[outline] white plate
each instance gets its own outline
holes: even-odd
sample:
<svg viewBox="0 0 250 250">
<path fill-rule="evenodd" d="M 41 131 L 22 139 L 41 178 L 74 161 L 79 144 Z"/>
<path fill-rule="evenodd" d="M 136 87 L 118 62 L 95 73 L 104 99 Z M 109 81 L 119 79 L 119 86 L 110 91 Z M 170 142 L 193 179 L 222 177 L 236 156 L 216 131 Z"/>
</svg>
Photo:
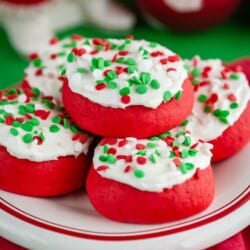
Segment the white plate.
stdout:
<svg viewBox="0 0 250 250">
<path fill-rule="evenodd" d="M 58 198 L 46 199 L 33 198 L 17 195 L 2 191 L 0 191 L 1 197 L 0 227 L 1 235 L 6 238 L 18 244 L 28 248 L 37 249 L 73 249 L 96 250 L 140 250 L 193 249 L 203 249 L 213 245 L 231 236 L 246 227 L 250 222 L 249 184 L 250 176 L 250 145 L 248 144 L 242 151 L 230 159 L 218 164 L 214 165 L 214 171 L 216 183 L 216 196 L 212 204 L 208 209 L 201 213 L 189 218 L 171 223 L 152 225 L 139 225 L 118 223 L 108 220 L 97 213 L 91 206 L 85 193 L 80 192 Z"/>
</svg>

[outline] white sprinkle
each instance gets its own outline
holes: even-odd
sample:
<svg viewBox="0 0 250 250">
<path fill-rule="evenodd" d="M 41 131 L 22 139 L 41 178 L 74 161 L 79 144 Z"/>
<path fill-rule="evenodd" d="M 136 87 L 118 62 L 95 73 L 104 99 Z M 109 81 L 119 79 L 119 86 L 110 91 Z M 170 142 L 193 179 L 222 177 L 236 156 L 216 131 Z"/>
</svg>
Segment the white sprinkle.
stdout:
<svg viewBox="0 0 250 250">
<path fill-rule="evenodd" d="M 26 99 L 27 99 L 25 94 L 21 94 L 18 98 L 18 101 L 21 103 L 25 103 Z"/>
<path fill-rule="evenodd" d="M 83 144 L 79 143 L 81 142 L 76 142 L 74 145 L 74 150 L 77 152 L 82 152 L 83 150 Z"/>
</svg>

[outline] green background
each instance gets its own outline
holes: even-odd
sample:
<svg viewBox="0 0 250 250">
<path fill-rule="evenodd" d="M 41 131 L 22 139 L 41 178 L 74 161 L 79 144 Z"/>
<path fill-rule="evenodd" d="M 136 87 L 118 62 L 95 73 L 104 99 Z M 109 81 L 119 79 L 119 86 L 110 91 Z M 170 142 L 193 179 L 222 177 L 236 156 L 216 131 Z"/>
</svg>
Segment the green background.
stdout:
<svg viewBox="0 0 250 250">
<path fill-rule="evenodd" d="M 74 33 L 78 33 L 88 37 L 112 37 L 121 38 L 129 34 L 133 34 L 136 39 L 145 39 L 158 42 L 168 47 L 178 53 L 184 58 L 190 58 L 197 54 L 204 58 L 220 58 L 225 61 L 231 61 L 241 57 L 250 56 L 250 26 L 245 22 L 238 21 L 241 18 L 233 18 L 229 21 L 208 31 L 191 34 L 178 33 L 162 28 L 153 28 L 148 25 L 139 18 L 139 20 L 134 29 L 126 33 L 120 34 L 106 33 L 93 27 L 85 26 L 78 27 L 56 34 L 61 38 Z M 0 89 L 17 83 L 22 79 L 24 70 L 28 62 L 14 51 L 10 45 L 6 33 L 0 27 Z"/>
</svg>

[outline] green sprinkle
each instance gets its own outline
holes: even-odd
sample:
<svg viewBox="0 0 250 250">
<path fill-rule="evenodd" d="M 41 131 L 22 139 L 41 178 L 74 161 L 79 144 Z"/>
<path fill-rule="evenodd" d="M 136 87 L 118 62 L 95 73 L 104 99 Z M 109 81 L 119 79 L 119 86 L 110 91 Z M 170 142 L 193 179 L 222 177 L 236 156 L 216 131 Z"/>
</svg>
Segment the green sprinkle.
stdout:
<svg viewBox="0 0 250 250">
<path fill-rule="evenodd" d="M 157 156 L 155 154 L 151 154 L 149 158 L 149 159 L 152 163 L 156 163 L 157 161 Z"/>
<path fill-rule="evenodd" d="M 226 117 L 230 114 L 228 110 L 222 110 L 220 114 L 220 116 L 225 117 Z"/>
<path fill-rule="evenodd" d="M 77 68 L 77 72 L 80 73 L 87 73 L 89 71 L 87 69 L 81 68 Z"/>
<path fill-rule="evenodd" d="M 102 58 L 98 58 L 97 65 L 98 69 L 104 69 L 105 65 L 104 64 L 104 59 Z"/>
<path fill-rule="evenodd" d="M 123 87 L 125 88 L 120 89 L 119 94 L 122 96 L 130 94 L 130 89 L 127 87 Z"/>
<path fill-rule="evenodd" d="M 184 120 L 180 125 L 182 126 L 186 126 L 189 122 L 188 120 Z"/>
<path fill-rule="evenodd" d="M 72 52 L 68 54 L 67 59 L 68 62 L 71 63 L 75 61 L 75 54 Z"/>
<path fill-rule="evenodd" d="M 179 100 L 180 99 L 182 95 L 182 91 L 180 90 L 176 93 L 175 98 L 177 100 Z"/>
<path fill-rule="evenodd" d="M 104 66 L 107 67 L 112 65 L 112 62 L 108 60 L 105 60 L 104 62 Z"/>
<path fill-rule="evenodd" d="M 42 102 L 48 109 L 53 109 L 54 108 L 54 104 L 50 101 L 46 99 L 43 99 Z"/>
<path fill-rule="evenodd" d="M 17 128 L 18 127 L 22 126 L 20 125 L 22 124 L 18 121 L 13 121 L 12 126 Z"/>
<path fill-rule="evenodd" d="M 34 125 L 32 126 L 37 126 L 41 123 L 40 122 L 37 118 L 33 118 L 31 120 L 30 118 L 30 122 Z"/>
<path fill-rule="evenodd" d="M 108 155 L 104 154 L 106 155 L 101 155 L 99 156 L 99 160 L 102 162 L 106 162 L 108 157 Z"/>
<path fill-rule="evenodd" d="M 122 64 L 126 63 L 125 62 L 125 58 L 124 57 L 121 57 L 117 58 L 116 62 Z"/>
<path fill-rule="evenodd" d="M 141 72 L 140 76 L 140 80 L 141 80 L 144 85 L 145 83 L 145 85 L 149 83 L 151 79 L 151 75 L 147 72 Z"/>
<path fill-rule="evenodd" d="M 224 123 L 227 124 L 229 123 L 227 119 L 225 118 L 227 117 L 219 117 L 219 120 Z"/>
<path fill-rule="evenodd" d="M 18 136 L 19 134 L 18 130 L 14 128 L 12 128 L 11 127 L 10 132 L 13 136 Z"/>
<path fill-rule="evenodd" d="M 51 125 L 49 129 L 51 131 L 49 132 L 55 133 L 59 132 L 60 129 L 59 126 L 55 125 Z"/>
<path fill-rule="evenodd" d="M 201 94 L 200 96 L 199 94 L 198 100 L 203 103 L 204 102 L 207 100 L 207 96 L 205 94 Z"/>
<path fill-rule="evenodd" d="M 61 52 L 57 53 L 57 56 L 60 57 L 65 57 L 66 56 L 66 52 L 64 51 L 59 51 Z"/>
<path fill-rule="evenodd" d="M 230 108 L 233 109 L 239 108 L 237 107 L 239 106 L 238 103 L 234 102 L 230 104 Z"/>
<path fill-rule="evenodd" d="M 107 84 L 108 88 L 113 89 L 115 89 L 119 86 L 118 85 L 117 83 L 113 81 L 111 81 L 107 82 Z"/>
<path fill-rule="evenodd" d="M 149 45 L 149 47 L 153 48 L 157 47 L 157 43 L 153 42 L 150 42 Z"/>
<path fill-rule="evenodd" d="M 188 170 L 190 170 L 194 169 L 194 164 L 192 163 L 185 163 L 186 166 Z"/>
<path fill-rule="evenodd" d="M 181 155 L 183 159 L 187 158 L 189 155 L 189 154 L 188 150 L 182 150 L 182 151 Z"/>
<path fill-rule="evenodd" d="M 148 89 L 147 86 L 143 85 L 138 86 L 136 88 L 136 92 L 139 94 L 145 94 L 146 93 Z"/>
<path fill-rule="evenodd" d="M 30 143 L 33 139 L 33 138 L 32 134 L 25 134 L 22 138 L 23 142 L 26 143 Z"/>
<path fill-rule="evenodd" d="M 150 86 L 154 89 L 159 89 L 160 88 L 160 84 L 157 80 L 153 79 L 150 83 Z"/>
<path fill-rule="evenodd" d="M 230 79 L 237 80 L 240 78 L 239 74 L 235 73 L 231 73 L 230 75 Z"/>
<path fill-rule="evenodd" d="M 45 141 L 45 137 L 43 133 L 40 133 L 39 137 L 40 137 L 42 141 Z"/>
<path fill-rule="evenodd" d="M 217 117 L 219 117 L 221 113 L 221 110 L 220 109 L 216 109 L 215 111 L 214 109 L 213 115 Z"/>
<path fill-rule="evenodd" d="M 175 153 L 172 151 L 170 151 L 169 156 L 169 158 L 174 158 L 175 157 Z"/>
<path fill-rule="evenodd" d="M 144 156 L 146 155 L 146 151 L 144 150 L 140 150 L 135 154 L 139 155 Z"/>
<path fill-rule="evenodd" d="M 157 150 L 155 150 L 155 154 L 158 156 L 161 156 L 161 153 Z"/>
<path fill-rule="evenodd" d="M 201 72 L 201 69 L 199 68 L 195 68 L 191 71 L 191 75 L 194 77 L 196 77 L 200 76 Z"/>
<path fill-rule="evenodd" d="M 66 74 L 66 68 L 64 66 L 61 70 L 60 74 L 63 76 Z"/>
<path fill-rule="evenodd" d="M 117 78 L 117 74 L 113 71 L 108 71 L 107 76 L 109 79 L 113 80 Z"/>
<path fill-rule="evenodd" d="M 136 77 L 133 77 L 129 79 L 128 82 L 130 86 L 135 85 L 140 85 L 141 83 L 140 79 Z"/>
<path fill-rule="evenodd" d="M 4 119 L 0 118 L 0 123 L 4 123 Z"/>
<path fill-rule="evenodd" d="M 128 65 L 136 65 L 136 61 L 135 60 L 131 58 L 127 58 L 126 60 L 125 58 L 125 63 Z"/>
<path fill-rule="evenodd" d="M 18 108 L 18 114 L 23 115 L 25 115 L 27 113 L 26 110 L 25 106 L 23 105 L 19 105 Z"/>
<path fill-rule="evenodd" d="M 79 132 L 79 128 L 75 125 L 71 125 L 70 128 L 70 130 L 74 133 L 75 133 Z"/>
<path fill-rule="evenodd" d="M 34 67 L 39 68 L 42 66 L 42 60 L 39 58 L 37 58 L 33 60 L 33 63 Z"/>
<path fill-rule="evenodd" d="M 181 163 L 181 166 L 180 164 L 179 168 L 182 174 L 186 174 L 188 171 L 188 169 L 185 163 Z"/>
<path fill-rule="evenodd" d="M 131 74 L 135 72 L 137 68 L 137 67 L 133 65 L 129 65 L 131 66 L 128 66 L 128 73 Z"/>
<path fill-rule="evenodd" d="M 207 104 L 204 108 L 204 112 L 207 113 L 211 112 L 211 107 L 208 105 Z"/>
<path fill-rule="evenodd" d="M 66 117 L 63 121 L 63 124 L 64 128 L 68 129 L 69 127 L 69 121 Z"/>
<path fill-rule="evenodd" d="M 61 118 L 60 116 L 56 116 L 52 118 L 52 122 L 58 124 L 60 123 L 62 119 Z"/>
<path fill-rule="evenodd" d="M 26 122 L 22 124 L 21 123 L 21 127 L 24 131 L 31 132 L 33 129 L 33 123 L 29 121 Z"/>
<path fill-rule="evenodd" d="M 192 149 L 191 148 L 188 152 L 190 156 L 196 156 L 198 152 L 198 150 Z"/>
<path fill-rule="evenodd" d="M 154 143 L 149 142 L 149 144 L 148 142 L 146 146 L 149 148 L 155 148 L 157 145 Z"/>
<path fill-rule="evenodd" d="M 134 172 L 135 177 L 138 178 L 143 178 L 145 175 L 144 171 L 139 169 L 135 169 Z"/>
<path fill-rule="evenodd" d="M 191 137 L 187 136 L 186 136 L 183 143 L 185 146 L 190 146 L 191 144 Z"/>
<path fill-rule="evenodd" d="M 164 94 L 164 99 L 165 101 L 169 101 L 171 98 L 171 92 L 170 91 L 166 91 Z"/>
<path fill-rule="evenodd" d="M 37 88 L 32 88 L 32 91 L 35 96 L 36 99 L 39 95 L 40 97 L 40 90 Z"/>
<path fill-rule="evenodd" d="M 98 51 L 103 50 L 103 46 L 101 45 L 96 45 L 95 48 L 95 50 L 100 50 Z"/>
<path fill-rule="evenodd" d="M 107 154 L 106 153 L 108 152 L 108 145 L 106 143 L 103 147 L 103 153 Z"/>
<path fill-rule="evenodd" d="M 154 141 L 158 141 L 160 138 L 156 136 L 152 136 L 154 137 L 149 138 L 149 140 Z"/>
<path fill-rule="evenodd" d="M 107 162 L 111 164 L 112 164 L 116 163 L 116 159 L 114 155 L 112 154 L 108 154 L 107 158 Z"/>
<path fill-rule="evenodd" d="M 162 139 L 164 139 L 171 135 L 172 134 L 168 131 L 166 132 L 165 132 L 158 136 Z"/>
<path fill-rule="evenodd" d="M 33 104 L 27 104 L 25 107 L 25 108 L 28 114 L 29 113 L 34 113 L 35 109 L 35 105 Z"/>
<path fill-rule="evenodd" d="M 192 81 L 192 85 L 196 85 L 200 83 L 200 80 L 199 79 L 195 79 L 193 80 Z"/>
</svg>

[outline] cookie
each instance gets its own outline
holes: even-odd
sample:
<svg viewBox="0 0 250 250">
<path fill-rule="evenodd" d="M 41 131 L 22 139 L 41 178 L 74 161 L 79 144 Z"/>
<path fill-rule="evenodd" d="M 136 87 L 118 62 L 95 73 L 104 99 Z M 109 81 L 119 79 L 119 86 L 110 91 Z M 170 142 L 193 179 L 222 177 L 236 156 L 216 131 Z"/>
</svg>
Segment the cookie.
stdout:
<svg viewBox="0 0 250 250">
<path fill-rule="evenodd" d="M 65 66 L 65 83 L 63 87 L 63 102 L 67 111 L 75 122 L 82 128 L 93 133 L 101 136 L 118 137 L 125 137 L 130 136 L 140 138 L 144 138 L 159 134 L 178 125 L 190 114 L 193 104 L 193 90 L 183 63 L 178 55 L 164 47 L 156 43 L 140 40 L 120 39 L 89 39 L 89 44 L 85 43 L 81 49 L 86 52 L 82 55 L 78 55 L 73 52 L 67 55 L 67 63 Z"/>
<path fill-rule="evenodd" d="M 83 187 L 90 161 L 88 155 L 89 147 L 92 140 L 92 136 L 80 130 L 71 120 L 63 108 L 57 105 L 55 101 L 50 97 L 42 96 L 38 88 L 32 88 L 28 85 L 18 89 L 15 88 L 0 92 L 0 188 L 7 191 L 30 196 L 52 196 L 64 194 Z"/>
<path fill-rule="evenodd" d="M 184 123 L 187 129 L 193 133 L 198 138 L 211 143 L 214 146 L 212 150 L 213 154 L 212 161 L 219 161 L 228 158 L 240 150 L 249 142 L 250 136 L 250 88 L 246 76 L 241 72 L 236 72 L 224 66 L 219 59 L 202 60 L 198 57 L 194 57 L 191 61 L 187 61 L 187 65 L 190 76 L 194 86 L 195 96 L 195 101 L 192 113 Z"/>
<path fill-rule="evenodd" d="M 138 139 L 130 137 L 122 139 L 110 138 L 103 138 L 95 150 L 91 169 L 87 178 L 87 183 L 86 187 L 91 203 L 100 214 L 115 221 L 133 223 L 145 224 L 162 223 L 180 219 L 193 215 L 207 208 L 211 202 L 214 196 L 214 180 L 210 164 L 211 154 L 211 145 L 194 139 L 189 132 L 175 129 L 163 134 L 159 137 L 155 137 L 148 139 Z"/>
</svg>

